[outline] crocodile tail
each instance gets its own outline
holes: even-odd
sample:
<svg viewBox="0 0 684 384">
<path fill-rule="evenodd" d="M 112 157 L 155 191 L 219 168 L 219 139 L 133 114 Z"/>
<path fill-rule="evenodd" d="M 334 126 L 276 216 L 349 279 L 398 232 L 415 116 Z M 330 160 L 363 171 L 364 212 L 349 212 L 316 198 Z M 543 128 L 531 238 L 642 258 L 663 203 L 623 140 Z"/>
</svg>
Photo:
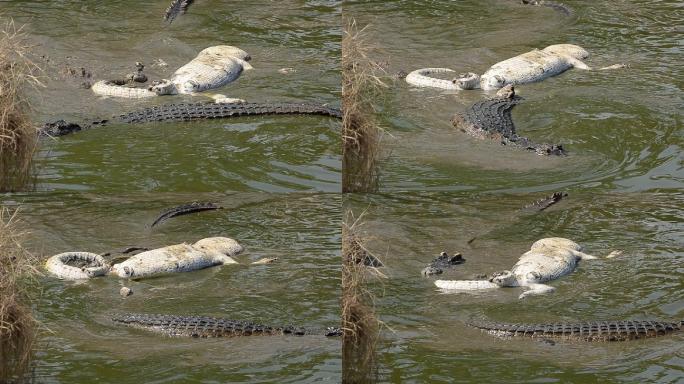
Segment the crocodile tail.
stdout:
<svg viewBox="0 0 684 384">
<path fill-rule="evenodd" d="M 97 254 L 88 252 L 65 252 L 50 257 L 46 262 L 45 267 L 51 274 L 61 279 L 72 280 L 88 279 L 93 277 L 105 275 L 109 271 L 109 266 L 106 262 L 103 257 Z"/>
<path fill-rule="evenodd" d="M 406 82 L 414 86 L 438 88 L 452 90 L 457 90 L 462 89 L 452 81 L 443 79 L 434 78 L 429 76 L 430 74 L 452 72 L 456 72 L 447 68 L 422 68 L 411 72 L 405 78 Z"/>
<path fill-rule="evenodd" d="M 157 96 L 157 93 L 144 88 L 135 88 L 122 86 L 117 82 L 106 80 L 95 82 L 91 88 L 93 92 L 99 95 L 106 96 L 128 98 L 144 98 Z"/>
<path fill-rule="evenodd" d="M 166 10 L 163 16 L 164 20 L 170 23 L 176 18 L 176 16 L 184 14 L 187 10 L 191 3 L 192 5 L 193 0 L 174 0 L 169 6 Z"/>
<path fill-rule="evenodd" d="M 437 280 L 433 283 L 439 288 L 449 290 L 459 290 L 466 291 L 481 290 L 499 288 L 499 285 L 486 280 Z"/>
</svg>

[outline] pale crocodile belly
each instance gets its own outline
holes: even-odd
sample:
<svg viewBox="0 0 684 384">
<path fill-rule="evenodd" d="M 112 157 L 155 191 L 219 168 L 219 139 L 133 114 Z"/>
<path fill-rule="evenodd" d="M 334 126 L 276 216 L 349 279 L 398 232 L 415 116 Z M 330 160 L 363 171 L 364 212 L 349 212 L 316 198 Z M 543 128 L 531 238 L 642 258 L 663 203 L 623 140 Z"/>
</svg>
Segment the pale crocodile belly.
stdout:
<svg viewBox="0 0 684 384">
<path fill-rule="evenodd" d="M 190 62 L 177 70 L 171 79 L 172 82 L 177 85 L 179 93 L 185 93 L 200 92 L 221 87 L 235 80 L 239 77 L 243 70 L 242 65 L 235 61 L 230 59 L 214 59 L 203 56 L 203 57 L 194 59 Z M 191 86 L 185 86 L 185 84 L 191 84 Z"/>
<path fill-rule="evenodd" d="M 216 337 L 231 337 L 265 335 L 310 335 L 341 336 L 341 331 L 337 328 L 329 328 L 321 331 L 302 327 L 289 326 L 277 327 L 263 325 L 250 322 L 220 318 L 200 316 L 186 316 L 143 314 L 122 314 L 112 317 L 113 321 L 131 326 L 161 333 L 171 336 L 179 336 L 205 338 Z"/>
<path fill-rule="evenodd" d="M 533 251 L 529 251 L 523 254 L 518 262 L 512 267 L 511 271 L 513 274 L 522 278 L 532 274 L 539 276 L 535 283 L 542 283 L 554 280 L 560 277 L 564 276 L 573 272 L 577 265 L 575 257 L 570 254 L 556 254 L 542 253 Z"/>
<path fill-rule="evenodd" d="M 498 76 L 502 77 L 505 81 L 502 85 L 515 84 L 523 84 L 540 81 L 552 76 L 562 73 L 572 67 L 566 59 L 559 56 L 542 51 L 531 51 L 503 61 L 493 65 L 488 71 L 483 74 L 482 78 L 485 79 L 489 77 Z"/>
<path fill-rule="evenodd" d="M 520 324 L 477 322 L 470 323 L 469 325 L 478 328 L 496 336 L 507 337 L 519 336 L 524 337 L 549 338 L 583 341 L 622 341 L 662 336 L 682 330 L 684 322 L 640 321 L 607 321 L 564 323 L 530 324 Z"/>
</svg>

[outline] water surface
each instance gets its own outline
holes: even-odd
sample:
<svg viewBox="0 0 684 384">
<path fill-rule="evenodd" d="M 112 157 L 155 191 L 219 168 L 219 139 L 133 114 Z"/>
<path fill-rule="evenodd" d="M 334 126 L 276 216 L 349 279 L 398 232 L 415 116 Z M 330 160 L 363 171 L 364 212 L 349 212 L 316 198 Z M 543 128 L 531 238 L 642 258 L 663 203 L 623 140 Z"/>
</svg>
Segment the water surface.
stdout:
<svg viewBox="0 0 684 384">
<path fill-rule="evenodd" d="M 536 382 L 591 383 L 595 382 L 680 383 L 684 380 L 684 334 L 619 343 L 549 343 L 526 339 L 501 340 L 465 325 L 471 319 L 507 322 L 538 322 L 631 319 L 683 320 L 684 310 L 684 226 L 682 216 L 684 197 L 680 191 L 663 193 L 593 194 L 578 192 L 544 212 L 524 213 L 518 209 L 539 196 L 508 194 L 470 196 L 442 193 L 404 193 L 348 198 L 345 205 L 357 213 L 365 212 L 361 235 L 368 239 L 366 245 L 387 265 L 380 271 L 389 277 L 373 285 L 378 316 L 386 325 L 380 350 L 380 371 L 383 382 L 501 382 L 525 383 Z M 623 250 L 623 255 L 613 259 L 582 261 L 574 272 L 550 283 L 557 290 L 548 295 L 517 299 L 523 288 L 509 288 L 471 293 L 445 293 L 434 287 L 435 279 L 472 280 L 479 274 L 486 274 L 510 268 L 535 240 L 555 236 L 570 238 L 585 247 L 587 253 L 603 257 L 613 250 Z M 467 261 L 438 276 L 426 278 L 419 272 L 442 251 L 461 253 Z"/>
<path fill-rule="evenodd" d="M 611 71 L 585 71 L 573 69 L 539 83 L 517 86 L 517 93 L 526 99 L 513 110 L 513 117 L 520 134 L 540 143 L 561 143 L 570 154 L 563 158 L 548 158 L 502 147 L 494 142 L 478 140 L 457 131 L 449 124 L 450 117 L 478 100 L 494 95 L 480 90 L 450 91 L 409 86 L 402 80 L 394 83 L 381 103 L 380 122 L 392 137 L 384 142 L 388 157 L 381 167 L 381 182 L 384 190 L 530 192 L 564 187 L 589 188 L 605 191 L 643 191 L 655 188 L 682 188 L 684 158 L 681 113 L 684 97 L 681 87 L 683 7 L 679 1 L 565 1 L 575 11 L 569 18 L 547 7 L 525 6 L 515 1 L 489 0 L 484 1 L 434 2 L 401 1 L 385 2 L 345 2 L 344 11 L 361 25 L 370 24 L 367 30 L 378 49 L 377 60 L 389 62 L 389 73 L 426 67 L 447 67 L 459 72 L 483 72 L 495 63 L 533 49 L 561 43 L 578 44 L 590 52 L 589 65 L 599 67 L 617 63 L 628 63 L 630 68 Z"/>
<path fill-rule="evenodd" d="M 34 302 L 34 314 L 46 329 L 40 341 L 35 373 L 38 383 L 141 382 L 337 382 L 341 374 L 341 344 L 339 338 L 273 336 L 213 339 L 172 338 L 115 324 L 109 320 L 112 314 L 128 312 L 215 316 L 274 325 L 296 325 L 319 329 L 339 325 L 340 235 L 339 223 L 341 200 L 337 194 L 194 194 L 131 194 L 108 195 L 66 192 L 4 196 L 2 203 L 9 207 L 22 202 L 21 218 L 32 231 L 26 246 L 40 257 L 76 250 L 100 253 L 122 250 L 130 246 L 154 248 L 216 236 L 232 237 L 245 247 L 246 251 L 235 257 L 241 265 L 225 265 L 187 273 L 132 281 L 105 276 L 78 283 L 62 281 L 47 275 L 39 280 L 40 298 Z M 163 209 L 185 203 L 194 198 L 219 203 L 224 209 L 173 218 L 153 228 L 148 227 Z M 264 257 L 278 257 L 276 263 L 252 266 L 248 264 Z M 125 284 L 135 293 L 124 300 L 118 292 Z"/>
<path fill-rule="evenodd" d="M 251 55 L 254 71 L 247 71 L 235 82 L 214 91 L 253 102 L 279 101 L 284 102 L 308 101 L 338 105 L 340 84 L 339 65 L 341 29 L 339 3 L 332 1 L 240 2 L 224 1 L 198 1 L 171 24 L 162 21 L 162 15 L 169 2 L 163 0 L 150 2 L 118 1 L 43 2 L 39 1 L 3 1 L 0 5 L 4 15 L 12 16 L 18 24 L 25 24 L 45 73 L 46 87 L 33 96 L 36 122 L 58 120 L 81 121 L 109 116 L 155 104 L 208 101 L 206 97 L 181 95 L 141 100 L 125 100 L 99 97 L 81 86 L 81 67 L 92 74 L 92 80 L 120 78 L 134 71 L 136 61 L 143 62 L 150 81 L 166 78 L 208 46 L 226 44 L 240 47 Z M 314 116 L 284 117 L 265 116 L 213 121 L 135 125 L 111 125 L 107 127 L 44 142 L 39 155 L 40 189 L 116 193 L 131 190 L 161 192 L 261 191 L 275 192 L 316 191 L 334 192 L 340 190 L 339 122 L 334 119 Z M 279 73 L 282 68 L 292 68 L 287 74 Z"/>
</svg>

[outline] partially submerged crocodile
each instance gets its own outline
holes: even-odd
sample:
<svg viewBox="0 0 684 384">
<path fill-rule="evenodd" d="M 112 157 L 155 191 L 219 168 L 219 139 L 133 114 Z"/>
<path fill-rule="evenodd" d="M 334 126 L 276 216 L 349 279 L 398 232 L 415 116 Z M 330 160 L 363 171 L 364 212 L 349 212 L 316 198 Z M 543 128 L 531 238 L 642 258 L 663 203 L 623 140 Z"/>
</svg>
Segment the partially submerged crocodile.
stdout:
<svg viewBox="0 0 684 384">
<path fill-rule="evenodd" d="M 661 336 L 684 330 L 684 321 L 671 322 L 640 320 L 626 321 L 602 321 L 567 323 L 517 324 L 486 322 L 472 322 L 468 324 L 496 336 L 503 337 L 530 337 L 546 339 L 551 338 L 573 341 L 623 341 Z"/>
<path fill-rule="evenodd" d="M 554 192 L 552 195 L 542 198 L 522 207 L 521 210 L 526 211 L 542 211 L 555 204 L 564 198 L 568 196 L 568 194 L 564 192 Z"/>
<path fill-rule="evenodd" d="M 198 202 L 194 202 L 192 203 L 183 205 L 167 209 L 160 214 L 150 226 L 150 228 L 165 221 L 170 218 L 177 216 L 209 210 L 213 210 L 222 209 L 223 207 L 213 203 L 208 202 L 204 203 Z"/>
<path fill-rule="evenodd" d="M 46 262 L 45 268 L 58 278 L 68 280 L 74 280 L 87 279 L 104 275 L 109 271 L 109 266 L 102 256 L 97 254 L 86 252 L 68 252 L 52 256 Z"/>
<path fill-rule="evenodd" d="M 39 131 L 42 134 L 50 136 L 61 136 L 110 123 L 120 123 L 133 124 L 155 122 L 178 121 L 186 121 L 200 119 L 220 119 L 247 116 L 270 115 L 319 115 L 342 119 L 342 114 L 340 110 L 323 104 L 309 103 L 240 103 L 220 104 L 203 102 L 205 103 L 173 104 L 149 107 L 116 116 L 110 119 L 93 120 L 88 123 L 79 124 L 62 120 L 45 124 Z"/>
<path fill-rule="evenodd" d="M 342 335 L 342 329 L 331 327 L 324 330 L 311 329 L 302 327 L 289 326 L 275 327 L 262 325 L 250 322 L 203 316 L 189 316 L 134 314 L 122 314 L 112 317 L 112 321 L 134 327 L 162 333 L 169 336 L 182 336 L 199 338 L 248 336 L 261 335 L 294 335 L 298 336 L 309 335 L 320 335 L 330 337 L 337 337 Z"/>
<path fill-rule="evenodd" d="M 432 87 L 455 90 L 480 88 L 486 90 L 498 89 L 510 84 L 523 84 L 541 81 L 549 77 L 557 75 L 571 68 L 590 70 L 593 69 L 581 61 L 589 56 L 588 52 L 580 46 L 569 44 L 555 44 L 540 50 L 536 49 L 497 63 L 492 66 L 481 76 L 470 72 L 460 75 L 451 81 L 432 78 L 428 75 L 432 73 L 456 72 L 448 68 L 424 68 L 413 71 L 406 76 L 406 81 L 414 86 Z M 599 70 L 622 68 L 622 63 L 601 68 Z"/>
<path fill-rule="evenodd" d="M 253 69 L 249 63 L 250 57 L 248 53 L 236 47 L 225 45 L 211 46 L 203 50 L 191 61 L 178 69 L 171 78 L 162 80 L 148 88 L 141 88 L 127 87 L 110 80 L 97 81 L 92 87 L 93 92 L 100 95 L 127 98 L 143 98 L 161 95 L 192 94 L 223 86 L 237 79 L 244 70 Z M 215 96 L 216 102 L 234 102 L 238 99 L 229 99 L 222 95 Z"/>
<path fill-rule="evenodd" d="M 473 290 L 490 289 L 504 287 L 525 287 L 529 289 L 522 293 L 519 298 L 552 292 L 556 289 L 543 283 L 559 278 L 572 272 L 576 268 L 578 260 L 592 260 L 598 257 L 581 252 L 582 246 L 568 239 L 562 238 L 545 238 L 535 242 L 529 251 L 523 254 L 511 270 L 506 270 L 493 274 L 489 280 L 436 280 L 435 285 L 440 288 L 451 290 Z M 620 253 L 616 251 L 606 257 L 612 257 Z"/>
<path fill-rule="evenodd" d="M 172 23 L 175 18 L 179 15 L 185 14 L 188 8 L 193 2 L 193 0 L 174 0 L 165 11 L 163 18 L 166 22 Z"/>
<path fill-rule="evenodd" d="M 495 97 L 479 101 L 470 106 L 462 113 L 455 114 L 451 120 L 454 127 L 476 138 L 496 140 L 503 145 L 512 146 L 535 152 L 539 155 L 565 155 L 562 145 L 552 144 L 536 144 L 526 137 L 518 135 L 510 111 L 523 99 L 516 95 L 513 85 L 509 84 L 498 91 Z"/>
</svg>

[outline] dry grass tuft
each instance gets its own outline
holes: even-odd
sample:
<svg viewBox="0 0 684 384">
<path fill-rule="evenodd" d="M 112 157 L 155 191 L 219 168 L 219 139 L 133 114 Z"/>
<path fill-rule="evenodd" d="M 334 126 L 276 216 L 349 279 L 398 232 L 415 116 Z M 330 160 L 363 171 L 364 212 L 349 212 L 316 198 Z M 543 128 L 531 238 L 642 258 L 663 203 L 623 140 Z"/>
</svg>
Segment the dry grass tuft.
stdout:
<svg viewBox="0 0 684 384">
<path fill-rule="evenodd" d="M 22 190 L 34 182 L 33 157 L 37 147 L 38 138 L 36 129 L 30 120 L 31 106 L 25 95 L 27 87 L 42 85 L 36 75 L 41 70 L 28 56 L 31 48 L 27 41 L 27 34 L 11 20 L 5 21 L 0 21 L 0 192 Z"/>
<path fill-rule="evenodd" d="M 12 214 L 5 208 L 1 208 L 0 213 L 0 383 L 24 382 L 30 380 L 29 374 L 36 339 L 37 325 L 29 307 L 22 302 L 29 297 L 28 290 L 29 284 L 39 272 L 36 268 L 37 259 L 21 247 L 21 242 L 26 234 L 17 230 L 17 220 L 16 211 Z"/>
<path fill-rule="evenodd" d="M 378 99 L 381 90 L 388 86 L 375 74 L 384 71 L 378 63 L 370 59 L 369 54 L 376 50 L 368 41 L 366 27 L 359 29 L 354 20 L 347 20 L 345 24 L 345 29 L 342 41 L 342 96 L 343 118 L 343 181 L 342 186 L 343 192 L 376 192 L 379 186 L 378 168 L 377 164 L 380 154 L 380 141 L 383 133 L 375 119 L 375 109 L 372 102 Z"/>
<path fill-rule="evenodd" d="M 368 276 L 368 267 L 362 262 L 370 254 L 363 245 L 358 233 L 361 218 L 354 220 L 352 213 L 347 213 L 347 220 L 343 226 L 342 256 L 343 260 L 342 293 L 343 345 L 343 383 L 371 383 L 379 381 L 376 349 L 379 338 L 380 322 L 375 315 L 373 294 L 366 288 Z"/>
</svg>

